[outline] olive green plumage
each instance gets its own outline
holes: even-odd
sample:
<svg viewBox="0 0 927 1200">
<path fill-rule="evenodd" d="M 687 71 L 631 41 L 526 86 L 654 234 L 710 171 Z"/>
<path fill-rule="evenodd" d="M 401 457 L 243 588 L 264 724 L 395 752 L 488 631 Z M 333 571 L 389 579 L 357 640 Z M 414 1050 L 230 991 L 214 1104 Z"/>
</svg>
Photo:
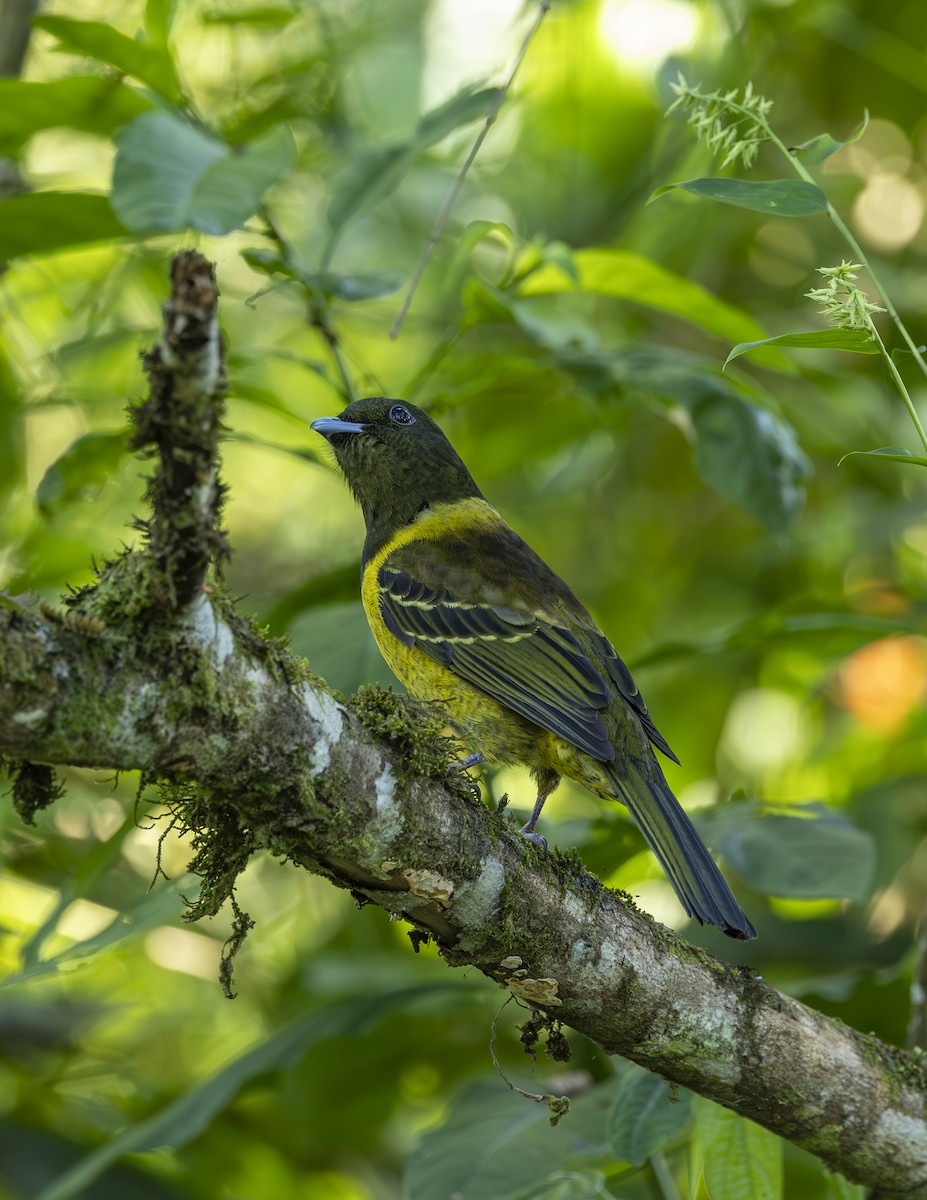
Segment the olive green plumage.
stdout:
<svg viewBox="0 0 927 1200">
<path fill-rule="evenodd" d="M 422 411 L 406 402 L 377 398 L 353 402 L 338 418 L 322 418 L 312 426 L 328 439 L 363 512 L 367 529 L 363 555 L 362 595 L 370 626 L 389 665 L 415 696 L 444 703 L 450 721 L 469 745 L 495 763 L 526 763 L 538 784 L 538 803 L 523 833 L 539 842 L 533 828 L 545 799 L 564 775 L 577 780 L 604 798 L 625 802 L 672 882 L 687 913 L 738 938 L 753 938 L 755 933 L 663 776 L 652 747 L 676 759 L 655 725 L 626 666 L 572 591 L 488 504 L 441 429 Z"/>
</svg>

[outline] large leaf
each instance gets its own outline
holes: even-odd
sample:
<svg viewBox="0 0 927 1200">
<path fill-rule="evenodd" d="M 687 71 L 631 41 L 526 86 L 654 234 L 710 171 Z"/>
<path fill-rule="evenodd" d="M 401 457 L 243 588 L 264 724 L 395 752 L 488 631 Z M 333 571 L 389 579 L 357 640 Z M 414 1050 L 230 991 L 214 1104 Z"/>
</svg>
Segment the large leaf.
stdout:
<svg viewBox="0 0 927 1200">
<path fill-rule="evenodd" d="M 704 481 L 772 530 L 786 530 L 804 505 L 804 484 L 811 472 L 811 464 L 799 446 L 793 429 L 782 417 L 754 402 L 746 393 L 724 378 L 705 359 L 662 348 L 649 348 L 593 354 L 561 353 L 556 361 L 585 388 L 602 397 L 641 392 L 686 409 L 690 413 L 695 465 Z"/>
<path fill-rule="evenodd" d="M 457 985 L 445 983 L 425 987 L 405 988 L 379 995 L 365 996 L 340 1003 L 297 1020 L 259 1043 L 153 1116 L 130 1127 L 109 1140 L 43 1190 L 35 1200 L 67 1200 L 80 1194 L 109 1166 L 127 1153 L 185 1146 L 202 1132 L 217 1114 L 223 1111 L 247 1082 L 269 1072 L 283 1070 L 296 1064 L 313 1044 L 335 1038 L 365 1034 L 390 1010 L 455 990 Z"/>
<path fill-rule="evenodd" d="M 827 197 L 816 185 L 800 180 L 751 181 L 733 178 L 702 178 L 694 180 L 669 184 L 656 189 L 651 197 L 651 201 L 675 189 L 679 189 L 726 204 L 770 215 L 795 218 L 813 215 L 826 211 Z"/>
<path fill-rule="evenodd" d="M 723 495 L 735 502 L 768 527 L 777 530 L 788 528 L 803 506 L 805 494 L 804 484 L 811 472 L 810 463 L 800 448 L 793 429 L 769 410 L 736 397 L 718 392 L 693 406 L 690 410 L 696 435 L 695 463 L 701 477 Z"/>
<path fill-rule="evenodd" d="M 699 285 L 669 270 L 645 256 L 627 250 L 590 249 L 577 251 L 572 257 L 576 275 L 572 278 L 561 268 L 546 264 L 529 275 L 520 286 L 519 294 L 527 296 L 564 292 L 587 292 L 615 297 L 673 314 L 719 338 L 740 341 L 762 339 L 764 331 L 750 316 L 714 296 Z"/>
<path fill-rule="evenodd" d="M 144 82 L 156 93 L 172 103 L 179 104 L 182 100 L 182 92 L 174 65 L 165 43 L 137 41 L 124 35 L 108 24 L 95 21 L 84 21 L 58 16 L 40 16 L 34 19 L 34 25 L 50 33 L 57 38 L 66 52 L 88 56 L 115 67 L 118 71 Z"/>
<path fill-rule="evenodd" d="M 126 226 L 136 232 L 174 231 L 192 228 L 216 235 L 228 234 L 255 213 L 268 187 L 294 163 L 295 149 L 289 129 L 282 125 L 256 142 L 236 148 L 164 111 L 144 113 L 123 130 L 116 140 L 118 150 L 113 168 L 112 206 Z"/>
<path fill-rule="evenodd" d="M 128 231 L 118 219 L 106 197 L 81 193 L 62 193 L 49 191 L 20 194 L 0 200 L 0 264 L 10 259 L 125 236 Z"/>
<path fill-rule="evenodd" d="M 826 349 L 868 354 L 879 354 L 879 347 L 872 337 L 862 330 L 835 328 L 821 330 L 779 335 L 757 341 L 747 341 L 734 346 L 724 363 L 725 368 L 733 359 L 764 346 L 784 346 L 808 349 Z"/>
<path fill-rule="evenodd" d="M 706 838 L 756 891 L 775 896 L 802 899 L 837 898 L 863 903 L 870 895 L 875 875 L 877 852 L 873 835 L 855 826 L 844 814 L 816 803 L 793 807 L 792 811 L 760 814 L 752 804 L 739 802 L 696 813 L 696 821 Z"/>
<path fill-rule="evenodd" d="M 73 442 L 47 469 L 37 489 L 36 498 L 40 511 L 46 516 L 51 516 L 83 494 L 98 491 L 112 475 L 127 448 L 128 430 L 85 433 Z"/>
<path fill-rule="evenodd" d="M 474 1083 L 459 1096 L 441 1126 L 426 1133 L 407 1161 L 404 1200 L 434 1200 L 438 1197 L 453 1197 L 458 1200 L 507 1200 L 511 1197 L 549 1195 L 541 1188 L 559 1181 L 549 1177 L 569 1166 L 600 1157 L 606 1116 L 617 1085 L 613 1080 L 573 1102 L 568 1118 L 551 1129 L 546 1106 L 521 1100 L 496 1081 Z"/>
<path fill-rule="evenodd" d="M 328 271 L 320 272 L 305 269 L 272 249 L 260 247 L 243 249 L 240 254 L 253 269 L 270 277 L 279 276 L 300 282 L 311 292 L 352 302 L 382 297 L 394 293 L 403 283 L 404 275 L 395 272 L 385 273 L 357 273 L 341 274 Z"/>
<path fill-rule="evenodd" d="M 69 78 L 43 82 L 29 82 L 16 79 L 0 79 L 0 154 L 13 155 L 36 133 L 42 130 L 61 126 L 103 136 L 110 136 L 150 107 L 150 102 L 138 91 L 114 79 L 98 76 L 74 76 Z"/>
<path fill-rule="evenodd" d="M 467 87 L 421 118 L 414 134 L 409 138 L 380 147 L 374 147 L 353 156 L 350 164 L 336 182 L 326 216 L 335 240 L 349 220 L 372 207 L 395 189 L 414 161 L 422 152 L 443 139 L 458 128 L 484 117 L 498 92 L 494 88 L 479 90 Z"/>
<path fill-rule="evenodd" d="M 703 1172 L 711 1200 L 781 1200 L 783 1192 L 782 1142 L 778 1137 L 752 1122 L 721 1106 L 700 1098 L 695 1107 L 698 1140 L 703 1162 Z"/>
<path fill-rule="evenodd" d="M 634 1068 L 624 1072 L 618 1094 L 609 1116 L 608 1134 L 611 1153 L 617 1160 L 640 1166 L 681 1132 L 691 1121 L 691 1093 L 681 1088 L 672 1093 L 665 1079 L 639 1068 Z"/>
</svg>

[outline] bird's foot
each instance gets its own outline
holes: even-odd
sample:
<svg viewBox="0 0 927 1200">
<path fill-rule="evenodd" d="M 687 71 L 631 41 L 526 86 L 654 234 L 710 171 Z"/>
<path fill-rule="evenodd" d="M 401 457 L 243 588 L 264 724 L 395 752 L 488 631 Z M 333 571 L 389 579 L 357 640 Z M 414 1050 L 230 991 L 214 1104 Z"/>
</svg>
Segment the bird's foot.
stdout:
<svg viewBox="0 0 927 1200">
<path fill-rule="evenodd" d="M 485 760 L 483 753 L 476 752 L 469 755 L 460 761 L 450 765 L 450 770 L 462 772 L 466 771 L 468 768 L 482 764 Z M 468 782 L 469 789 L 476 800 L 481 800 L 482 793 L 479 785 L 472 781 Z"/>
<path fill-rule="evenodd" d="M 548 844 L 546 839 L 531 828 L 531 822 L 529 822 L 518 831 L 520 835 L 533 844 L 543 857 L 547 858 L 548 852 Z"/>
</svg>

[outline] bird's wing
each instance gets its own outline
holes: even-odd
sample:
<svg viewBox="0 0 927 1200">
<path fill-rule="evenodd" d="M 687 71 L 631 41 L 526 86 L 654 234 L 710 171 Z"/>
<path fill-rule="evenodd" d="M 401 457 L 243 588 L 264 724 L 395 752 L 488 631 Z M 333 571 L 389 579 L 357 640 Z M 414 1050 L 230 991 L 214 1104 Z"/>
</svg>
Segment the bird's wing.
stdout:
<svg viewBox="0 0 927 1200">
<path fill-rule="evenodd" d="M 458 600 L 444 588 L 431 586 L 405 571 L 385 564 L 379 571 L 380 606 L 386 626 L 406 646 L 418 645 L 431 658 L 492 698 L 605 763 L 615 755 L 601 712 L 611 700 L 611 690 L 570 629 L 553 625 L 535 614 L 505 605 Z"/>
</svg>

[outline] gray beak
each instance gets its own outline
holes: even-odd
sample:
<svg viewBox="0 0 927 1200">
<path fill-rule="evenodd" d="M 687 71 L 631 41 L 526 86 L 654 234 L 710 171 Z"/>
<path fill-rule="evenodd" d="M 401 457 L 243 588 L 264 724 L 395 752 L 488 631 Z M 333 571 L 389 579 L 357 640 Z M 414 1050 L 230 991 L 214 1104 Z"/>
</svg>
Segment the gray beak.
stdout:
<svg viewBox="0 0 927 1200">
<path fill-rule="evenodd" d="M 344 421 L 334 417 L 323 417 L 312 422 L 310 428 L 314 431 L 319 433 L 326 438 L 338 433 L 350 434 L 363 432 L 366 428 L 364 424 Z"/>
</svg>

